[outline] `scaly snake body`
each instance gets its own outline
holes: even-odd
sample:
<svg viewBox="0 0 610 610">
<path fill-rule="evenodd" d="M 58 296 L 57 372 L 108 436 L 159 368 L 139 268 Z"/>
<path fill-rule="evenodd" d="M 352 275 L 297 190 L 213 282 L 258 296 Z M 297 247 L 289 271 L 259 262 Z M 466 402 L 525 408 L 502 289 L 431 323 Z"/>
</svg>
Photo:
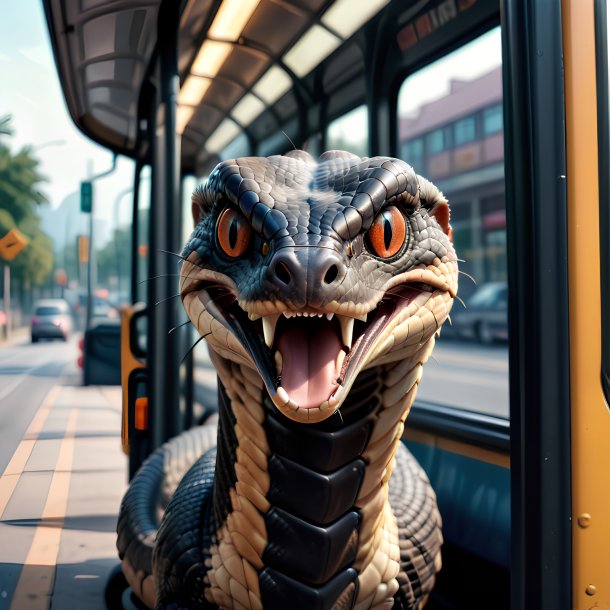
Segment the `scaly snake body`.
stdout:
<svg viewBox="0 0 610 610">
<path fill-rule="evenodd" d="M 457 262 L 451 239 L 447 202 L 439 191 L 404 162 L 386 157 L 362 158 L 338 150 L 323 154 L 318 161 L 300 150 L 284 156 L 230 160 L 221 163 L 192 197 L 197 226 L 182 255 L 181 290 L 184 307 L 200 334 L 206 337 L 219 380 L 219 422 L 216 442 L 210 425 L 186 432 L 151 456 L 134 479 L 124 499 L 118 526 L 118 547 L 128 581 L 147 605 L 158 608 L 205 608 L 321 610 L 419 608 L 425 603 L 440 565 L 440 516 L 427 477 L 400 441 L 425 363 L 457 290 Z M 158 531 L 160 509 L 165 509 Z"/>
</svg>

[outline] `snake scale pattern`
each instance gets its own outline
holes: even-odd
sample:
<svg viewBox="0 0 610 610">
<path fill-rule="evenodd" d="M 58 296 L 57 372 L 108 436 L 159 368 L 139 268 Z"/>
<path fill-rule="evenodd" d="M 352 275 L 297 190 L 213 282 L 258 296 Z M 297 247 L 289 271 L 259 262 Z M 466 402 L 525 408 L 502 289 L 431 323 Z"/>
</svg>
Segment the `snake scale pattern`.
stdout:
<svg viewBox="0 0 610 610">
<path fill-rule="evenodd" d="M 196 227 L 182 254 L 181 297 L 188 316 L 206 342 L 219 379 L 219 427 L 204 426 L 188 431 L 153 454 L 138 472 L 124 498 L 118 523 L 118 547 L 124 572 L 135 593 L 150 607 L 160 609 L 318 610 L 419 609 L 426 603 L 441 564 L 441 519 L 428 478 L 400 440 L 427 359 L 457 291 L 457 261 L 451 238 L 448 203 L 438 189 L 401 160 L 385 157 L 361 158 L 344 151 L 329 151 L 316 160 L 301 150 L 283 156 L 232 159 L 222 162 L 192 196 Z"/>
</svg>

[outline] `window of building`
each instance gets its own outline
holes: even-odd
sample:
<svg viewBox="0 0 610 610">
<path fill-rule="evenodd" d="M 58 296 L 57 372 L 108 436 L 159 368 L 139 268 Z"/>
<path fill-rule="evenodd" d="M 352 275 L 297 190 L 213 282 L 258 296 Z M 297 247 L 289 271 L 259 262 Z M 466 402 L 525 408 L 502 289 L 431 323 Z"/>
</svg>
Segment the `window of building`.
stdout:
<svg viewBox="0 0 610 610">
<path fill-rule="evenodd" d="M 401 158 L 415 168 L 419 172 L 424 171 L 423 165 L 424 155 L 424 143 L 423 138 L 413 138 L 415 139 L 403 142 L 401 146 Z"/>
<path fill-rule="evenodd" d="M 483 129 L 484 135 L 490 135 L 503 130 L 502 104 L 499 104 L 488 108 L 483 111 Z"/>
<path fill-rule="evenodd" d="M 364 104 L 330 122 L 327 129 L 326 136 L 326 150 L 343 150 L 354 153 L 359 156 L 367 156 L 369 148 L 368 143 L 368 112 Z"/>
<path fill-rule="evenodd" d="M 476 139 L 476 121 L 474 116 L 470 116 L 459 120 L 454 123 L 454 145 L 457 147 L 471 142 Z"/>
<path fill-rule="evenodd" d="M 408 163 L 419 151 L 423 156 L 416 170 L 437 185 L 450 202 L 454 244 L 460 264 L 459 296 L 464 305 L 456 299 L 451 312 L 452 325 L 445 323 L 434 353 L 434 361 L 425 369 L 417 400 L 507 417 L 509 412 L 508 377 L 508 341 L 506 263 L 506 226 L 503 148 L 485 140 L 485 136 L 502 131 L 501 28 L 496 28 L 408 76 L 401 87 L 398 100 L 398 135 L 399 149 Z M 414 142 L 426 142 L 419 149 Z"/>
<path fill-rule="evenodd" d="M 436 129 L 427 135 L 427 145 L 428 151 L 430 155 L 436 154 L 442 152 L 446 148 L 445 137 L 445 129 Z"/>
</svg>

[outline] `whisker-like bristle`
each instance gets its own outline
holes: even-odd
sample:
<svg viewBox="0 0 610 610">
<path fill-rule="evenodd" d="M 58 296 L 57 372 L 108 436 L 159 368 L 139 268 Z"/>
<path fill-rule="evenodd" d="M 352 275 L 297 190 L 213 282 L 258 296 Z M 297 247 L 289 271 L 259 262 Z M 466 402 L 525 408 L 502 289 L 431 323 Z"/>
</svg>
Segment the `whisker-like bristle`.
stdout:
<svg viewBox="0 0 610 610">
<path fill-rule="evenodd" d="M 181 259 L 182 261 L 186 261 L 189 259 L 187 259 L 180 254 L 162 249 L 158 249 L 159 252 L 174 256 Z"/>
<path fill-rule="evenodd" d="M 174 327 L 169 331 L 168 330 L 168 335 L 172 333 L 176 330 L 183 327 L 188 324 L 191 323 L 191 320 L 189 319 L 184 322 Z"/>
<path fill-rule="evenodd" d="M 165 277 L 180 277 L 181 274 L 177 273 L 178 274 L 162 274 L 158 275 L 139 281 L 138 284 L 139 285 L 146 283 L 153 280 Z"/>
<path fill-rule="evenodd" d="M 184 356 L 180 362 L 181 366 L 189 355 L 198 344 L 209 335 L 213 333 L 212 332 L 211 330 L 210 332 L 206 333 L 198 338 L 193 345 L 189 348 Z"/>
<path fill-rule="evenodd" d="M 465 308 L 463 309 L 467 309 L 467 307 L 465 303 L 460 297 L 456 295 L 454 298 L 458 300 L 462 305 Z"/>
<path fill-rule="evenodd" d="M 161 304 L 174 298 L 182 296 L 178 293 L 173 295 L 172 295 L 163 299 L 162 299 L 154 304 L 155 307 Z"/>
<path fill-rule="evenodd" d="M 475 279 L 472 276 L 465 272 L 461 270 L 458 270 L 458 273 L 465 276 L 466 277 L 472 281 L 475 286 L 477 285 L 477 283 Z"/>
</svg>

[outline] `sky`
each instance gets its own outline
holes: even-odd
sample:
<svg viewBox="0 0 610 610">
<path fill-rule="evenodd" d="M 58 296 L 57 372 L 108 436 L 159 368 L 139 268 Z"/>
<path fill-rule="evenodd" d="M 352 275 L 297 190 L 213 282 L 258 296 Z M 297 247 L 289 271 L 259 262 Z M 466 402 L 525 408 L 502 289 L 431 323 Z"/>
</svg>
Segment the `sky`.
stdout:
<svg viewBox="0 0 610 610">
<path fill-rule="evenodd" d="M 80 133 L 69 116 L 56 71 L 41 1 L 37 0 L 4 1 L 0 23 L 0 116 L 11 114 L 14 136 L 11 141 L 14 150 L 24 145 L 33 145 L 35 155 L 40 161 L 40 171 L 48 179 L 42 188 L 53 207 L 57 207 L 66 196 L 80 189 L 80 182 L 91 174 L 100 172 L 110 167 L 113 155 L 106 149 L 95 144 Z M 133 162 L 125 157 L 119 157 L 117 169 L 113 175 L 95 182 L 95 216 L 112 224 L 116 197 L 133 183 Z M 123 197 L 118 224 L 129 224 L 131 218 L 129 197 Z"/>
<path fill-rule="evenodd" d="M 449 94 L 451 80 L 473 80 L 501 65 L 502 60 L 500 27 L 496 27 L 488 32 L 408 77 L 404 82 L 399 92 L 398 111 L 401 116 L 416 116 L 421 106 Z"/>
</svg>

